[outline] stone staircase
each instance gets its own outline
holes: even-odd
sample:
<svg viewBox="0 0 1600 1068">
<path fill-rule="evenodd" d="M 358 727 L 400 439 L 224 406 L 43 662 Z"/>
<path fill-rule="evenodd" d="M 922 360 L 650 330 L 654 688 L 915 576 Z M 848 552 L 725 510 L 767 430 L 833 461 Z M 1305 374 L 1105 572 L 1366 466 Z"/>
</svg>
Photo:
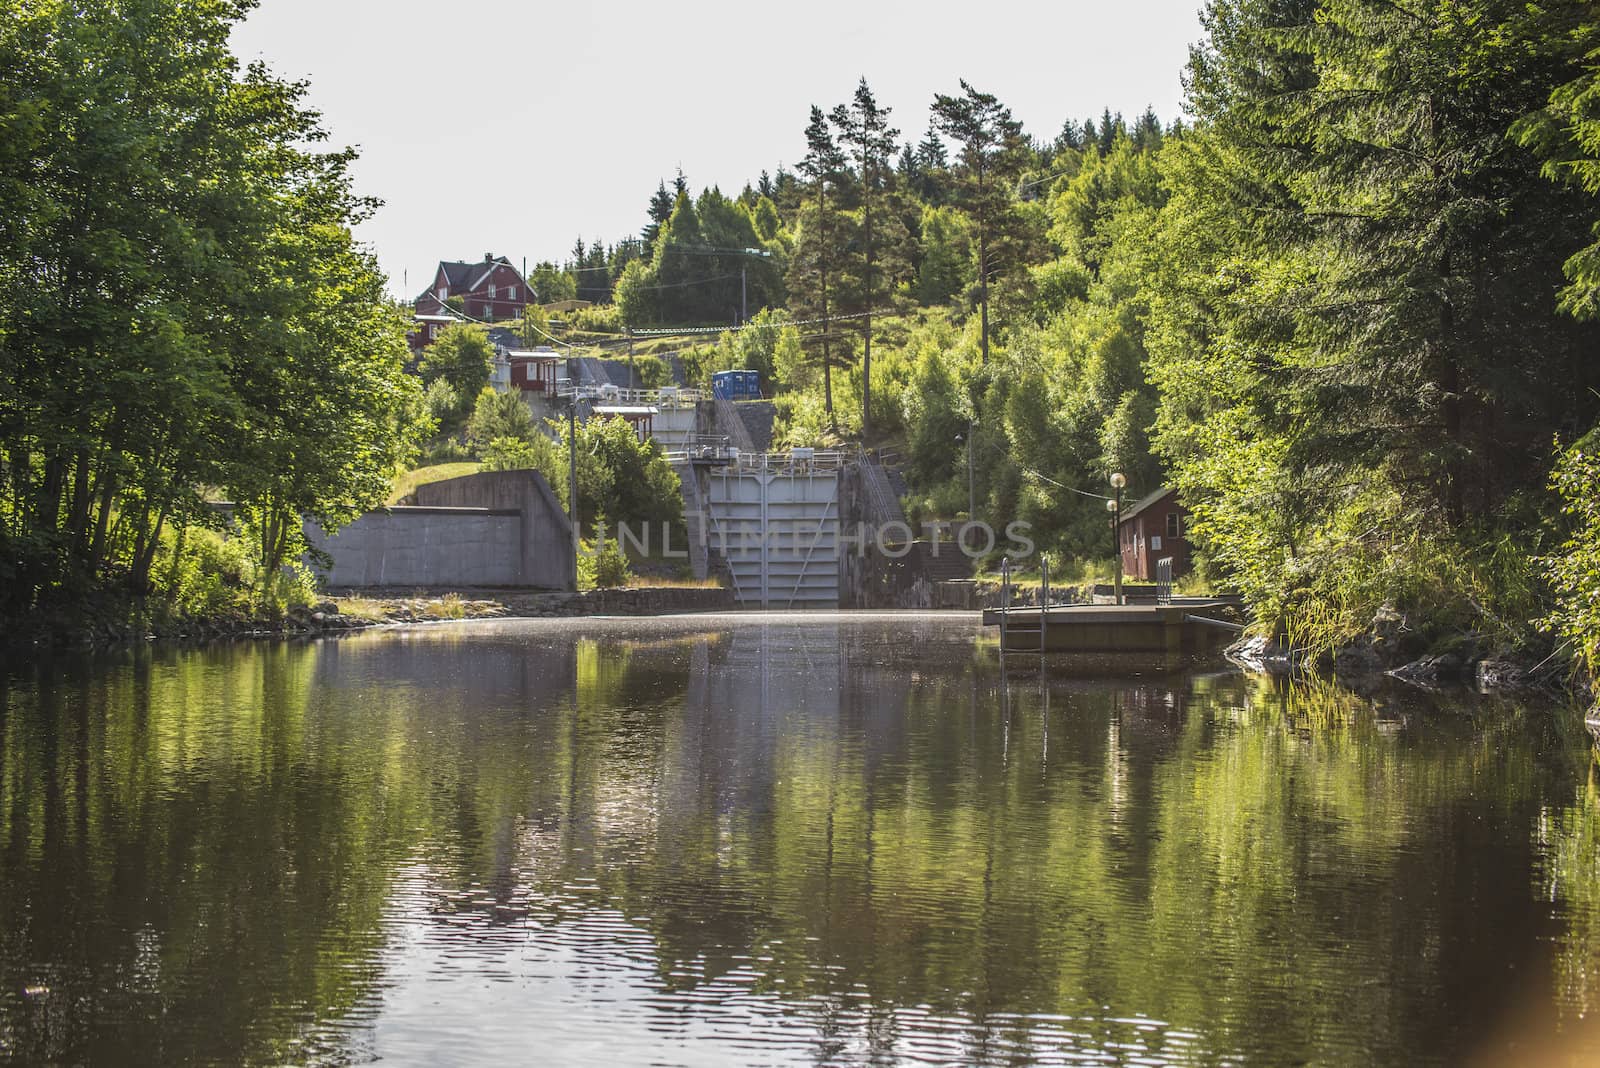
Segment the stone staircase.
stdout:
<svg viewBox="0 0 1600 1068">
<path fill-rule="evenodd" d="M 927 540 L 914 543 L 912 558 L 930 583 L 972 579 L 972 560 L 960 549 L 959 545 L 945 540 L 939 544 L 937 557 L 933 552 L 933 544 Z"/>
</svg>

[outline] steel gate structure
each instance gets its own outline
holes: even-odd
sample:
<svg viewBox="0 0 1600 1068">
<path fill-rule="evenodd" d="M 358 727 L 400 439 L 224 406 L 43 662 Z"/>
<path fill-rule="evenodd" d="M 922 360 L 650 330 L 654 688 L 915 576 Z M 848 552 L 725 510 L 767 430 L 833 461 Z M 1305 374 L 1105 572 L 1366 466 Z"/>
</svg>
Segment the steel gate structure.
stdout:
<svg viewBox="0 0 1600 1068">
<path fill-rule="evenodd" d="M 749 457 L 739 464 L 713 469 L 709 474 L 706 533 L 712 551 L 721 553 L 728 562 L 736 601 L 745 606 L 777 609 L 838 607 L 840 590 L 840 540 L 838 471 L 817 463 L 814 457 L 797 449 L 795 454 Z"/>
</svg>

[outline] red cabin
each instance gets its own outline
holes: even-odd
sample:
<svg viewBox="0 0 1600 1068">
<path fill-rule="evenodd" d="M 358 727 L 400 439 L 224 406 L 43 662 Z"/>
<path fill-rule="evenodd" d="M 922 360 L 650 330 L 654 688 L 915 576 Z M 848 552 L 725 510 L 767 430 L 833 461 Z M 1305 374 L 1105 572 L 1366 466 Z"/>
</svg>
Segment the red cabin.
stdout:
<svg viewBox="0 0 1600 1068">
<path fill-rule="evenodd" d="M 1123 574 L 1130 579 L 1153 581 L 1156 576 L 1156 562 L 1165 557 L 1172 558 L 1174 579 L 1191 571 L 1192 564 L 1187 529 L 1188 512 L 1177 499 L 1175 488 L 1162 487 L 1121 512 L 1119 539 Z"/>
<path fill-rule="evenodd" d="M 550 349 L 536 349 L 531 351 L 517 350 L 506 353 L 506 357 L 509 362 L 510 388 L 526 393 L 531 392 L 554 395 L 557 388 L 558 368 L 565 357 Z"/>
</svg>

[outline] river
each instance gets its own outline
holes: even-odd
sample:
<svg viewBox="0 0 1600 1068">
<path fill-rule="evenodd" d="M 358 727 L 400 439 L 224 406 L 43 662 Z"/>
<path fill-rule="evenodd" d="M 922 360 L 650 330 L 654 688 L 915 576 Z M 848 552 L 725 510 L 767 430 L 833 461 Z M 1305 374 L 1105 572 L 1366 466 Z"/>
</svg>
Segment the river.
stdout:
<svg viewBox="0 0 1600 1068">
<path fill-rule="evenodd" d="M 1600 1047 L 1600 803 L 1589 744 L 1556 707 L 1456 694 L 1359 696 L 1323 682 L 1287 684 L 1226 672 L 1039 671 L 1036 656 L 999 659 L 974 621 L 956 616 L 864 614 L 466 623 L 360 633 L 334 640 L 36 655 L 0 670 L 0 1059 L 26 1063 L 151 1064 L 1334 1064 L 1587 1063 Z"/>
</svg>

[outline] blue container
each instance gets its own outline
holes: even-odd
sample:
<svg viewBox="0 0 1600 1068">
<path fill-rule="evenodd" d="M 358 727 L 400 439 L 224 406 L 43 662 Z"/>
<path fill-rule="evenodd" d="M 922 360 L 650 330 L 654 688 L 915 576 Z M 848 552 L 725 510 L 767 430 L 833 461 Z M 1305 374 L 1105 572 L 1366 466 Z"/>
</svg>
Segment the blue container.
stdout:
<svg viewBox="0 0 1600 1068">
<path fill-rule="evenodd" d="M 715 398 L 733 400 L 761 399 L 758 372 L 751 370 L 730 370 L 713 373 L 712 378 L 712 391 Z"/>
</svg>

